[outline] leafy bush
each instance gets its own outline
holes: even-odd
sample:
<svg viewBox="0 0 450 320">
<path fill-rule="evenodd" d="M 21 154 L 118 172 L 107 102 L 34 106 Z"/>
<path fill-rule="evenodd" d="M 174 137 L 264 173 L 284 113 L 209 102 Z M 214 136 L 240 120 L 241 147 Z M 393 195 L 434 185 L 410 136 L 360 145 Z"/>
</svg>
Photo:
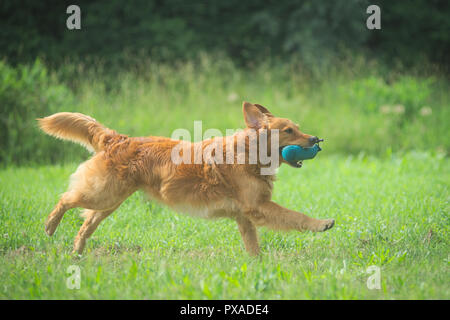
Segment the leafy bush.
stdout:
<svg viewBox="0 0 450 320">
<path fill-rule="evenodd" d="M 433 78 L 423 79 L 419 79 L 408 76 L 402 76 L 398 79 L 390 84 L 381 77 L 371 76 L 366 78 L 355 80 L 340 87 L 340 92 L 353 104 L 357 107 L 370 113 L 375 112 L 399 114 L 404 114 L 406 119 L 410 119 L 419 113 L 422 107 L 426 106 L 429 98 L 432 92 L 431 87 L 433 83 Z"/>
<path fill-rule="evenodd" d="M 127 2 L 117 0 L 103 1 L 79 0 L 75 3 L 81 8 L 81 30 L 69 31 L 66 27 L 66 8 L 74 2 L 57 0 L 40 1 L 30 0 L 3 0 L 0 5 L 0 28 L 3 32 L 0 42 L 0 52 L 12 62 L 33 61 L 36 56 L 44 56 L 53 63 L 60 64 L 67 57 L 78 58 L 85 63 L 89 57 L 106 59 L 110 64 L 121 67 L 129 61 L 131 65 L 140 62 L 132 59 L 136 56 L 168 61 L 176 59 L 191 59 L 201 52 L 226 54 L 236 62 L 254 63 L 258 58 L 279 57 L 284 61 L 293 56 L 298 57 L 310 64 L 321 63 L 328 54 L 337 55 L 343 49 L 354 52 L 363 51 L 375 57 L 406 64 L 422 64 L 424 59 L 448 65 L 446 50 L 450 45 L 448 10 L 448 0 L 379 1 L 375 3 L 367 0 L 318 1 L 310 0 L 295 1 L 287 0 L 229 0 L 225 1 L 183 0 L 138 0 Z M 370 4 L 377 4 L 381 9 L 382 30 L 366 30 L 367 8 Z"/>
<path fill-rule="evenodd" d="M 77 162 L 87 158 L 87 152 L 81 147 L 70 142 L 58 141 L 39 131 L 36 125 L 35 118 L 62 111 L 82 112 L 96 118 L 105 125 L 130 136 L 160 135 L 169 137 L 176 128 L 185 128 L 192 131 L 194 120 L 203 120 L 203 129 L 216 128 L 222 131 L 243 126 L 241 103 L 245 100 L 266 105 L 276 116 L 287 117 L 299 122 L 304 132 L 325 138 L 323 156 L 334 153 L 353 154 L 361 153 L 383 155 L 389 150 L 395 153 L 407 150 L 432 150 L 444 154 L 450 151 L 450 132 L 446 127 L 450 117 L 448 105 L 448 81 L 438 77 L 425 79 L 392 72 L 382 71 L 363 61 L 357 66 L 338 65 L 333 69 L 310 74 L 296 64 L 263 64 L 251 69 L 239 68 L 228 58 L 219 59 L 205 55 L 200 60 L 171 64 L 143 61 L 139 70 L 109 73 L 71 63 L 60 66 L 57 74 L 51 73 L 38 61 L 29 67 L 23 66 L 14 69 L 2 62 L 0 66 L 0 133 L 1 161 L 10 164 L 62 162 L 66 161 Z"/>
<path fill-rule="evenodd" d="M 73 105 L 74 99 L 72 92 L 65 86 L 57 83 L 49 74 L 46 67 L 37 59 L 34 64 L 27 66 L 20 66 L 13 68 L 4 62 L 0 61 L 0 137 L 0 161 L 8 163 L 25 163 L 29 161 L 44 158 L 48 160 L 54 160 L 61 157 L 64 153 L 65 147 L 60 144 L 57 148 L 54 139 L 49 139 L 38 131 L 35 119 L 55 112 L 64 110 Z"/>
<path fill-rule="evenodd" d="M 291 0 L 263 1 L 253 0 L 249 1 L 231 0 L 226 1 L 180 0 L 139 0 L 128 2 L 113 0 L 107 2 L 81 0 L 76 2 L 81 10 L 81 30 L 69 31 L 66 27 L 66 8 L 72 2 L 52 0 L 52 4 L 28 0 L 21 2 L 6 0 L 0 7 L 0 28 L 5 32 L 5 37 L 0 38 L 0 51 L 12 61 L 26 61 L 42 54 L 53 62 L 59 62 L 66 56 L 79 57 L 84 61 L 90 56 L 103 58 L 114 65 L 122 65 L 135 55 L 150 56 L 158 60 L 189 59 L 204 51 L 211 53 L 223 52 L 237 61 L 253 62 L 259 57 L 270 54 L 284 56 L 296 53 L 304 57 L 317 56 L 318 50 L 335 52 L 340 45 L 356 49 L 362 46 L 370 35 L 365 26 L 367 0 L 321 1 L 306 0 L 293 4 Z"/>
</svg>

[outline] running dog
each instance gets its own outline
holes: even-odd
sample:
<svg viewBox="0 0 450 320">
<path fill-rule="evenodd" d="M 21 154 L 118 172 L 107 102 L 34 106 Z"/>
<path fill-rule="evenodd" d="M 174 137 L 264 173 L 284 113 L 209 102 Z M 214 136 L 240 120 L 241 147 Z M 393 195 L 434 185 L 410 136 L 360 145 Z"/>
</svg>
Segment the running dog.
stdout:
<svg viewBox="0 0 450 320">
<path fill-rule="evenodd" d="M 90 159 L 80 165 L 71 177 L 68 191 L 63 194 L 54 209 L 49 215 L 45 224 L 45 231 L 49 236 L 53 235 L 65 212 L 70 209 L 80 207 L 85 209 L 83 215 L 85 219 L 75 239 L 73 249 L 75 253 L 81 254 L 85 246 L 86 242 L 101 222 L 119 207 L 123 201 L 138 190 L 142 190 L 152 198 L 176 210 L 205 218 L 215 218 L 226 217 L 236 221 L 246 249 L 250 255 L 258 255 L 260 251 L 256 227 L 263 226 L 278 230 L 289 230 L 321 232 L 333 228 L 334 219 L 316 219 L 299 212 L 287 209 L 275 203 L 271 199 L 276 170 L 271 174 L 261 174 L 261 169 L 268 166 L 261 162 L 258 155 L 255 163 L 234 161 L 225 163 L 218 163 L 211 161 L 211 157 L 202 157 L 206 148 L 220 141 L 221 148 L 214 148 L 214 157 L 223 152 L 224 158 L 229 150 L 235 151 L 231 159 L 236 160 L 239 156 L 248 161 L 251 157 L 251 150 L 249 146 L 253 141 L 259 146 L 262 141 L 270 145 L 272 134 L 277 132 L 279 149 L 285 145 L 313 146 L 320 138 L 300 132 L 298 125 L 288 119 L 274 116 L 271 112 L 261 105 L 243 102 L 243 111 L 246 128 L 230 136 L 213 138 L 194 143 L 183 142 L 184 148 L 180 154 L 187 155 L 187 159 L 201 159 L 201 162 L 189 161 L 173 163 L 173 149 L 180 145 L 181 141 L 164 137 L 129 137 L 107 128 L 91 117 L 78 113 L 61 112 L 38 120 L 40 128 L 50 135 L 82 144 L 94 153 Z M 260 137 L 251 138 L 250 131 L 266 132 L 267 141 Z M 239 153 L 238 142 L 244 140 L 244 147 Z M 301 163 L 295 164 L 287 163 L 294 167 L 301 167 Z M 281 157 L 278 166 L 286 162 Z"/>
</svg>

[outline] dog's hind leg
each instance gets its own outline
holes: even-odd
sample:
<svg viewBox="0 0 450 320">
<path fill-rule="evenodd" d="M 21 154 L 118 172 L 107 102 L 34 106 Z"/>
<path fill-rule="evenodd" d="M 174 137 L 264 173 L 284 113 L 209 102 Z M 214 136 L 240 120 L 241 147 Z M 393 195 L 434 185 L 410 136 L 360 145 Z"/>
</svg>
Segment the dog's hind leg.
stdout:
<svg viewBox="0 0 450 320">
<path fill-rule="evenodd" d="M 52 212 L 49 215 L 45 223 L 45 231 L 49 236 L 53 235 L 63 216 L 66 211 L 73 208 L 77 207 L 78 197 L 76 193 L 72 192 L 65 192 L 62 196 Z"/>
<path fill-rule="evenodd" d="M 86 243 L 86 241 L 93 233 L 101 222 L 115 210 L 116 210 L 118 206 L 114 208 L 109 210 L 101 211 L 86 209 L 83 215 L 85 216 L 85 220 L 76 237 L 74 242 L 73 253 L 81 254 L 82 253 Z"/>
<path fill-rule="evenodd" d="M 72 208 L 79 207 L 94 210 L 100 212 L 105 212 L 120 205 L 124 200 L 136 190 L 136 186 L 130 181 L 121 180 L 110 172 L 105 162 L 104 154 L 100 153 L 89 160 L 80 165 L 74 174 L 72 174 L 68 192 L 64 193 L 54 210 L 50 214 L 47 219 L 45 226 L 45 230 L 48 235 L 52 235 L 55 231 L 63 216 L 66 211 Z"/>
<path fill-rule="evenodd" d="M 248 219 L 242 216 L 237 218 L 236 217 L 237 224 L 243 240 L 246 251 L 251 255 L 255 256 L 258 255 L 260 250 L 258 242 L 257 231 L 255 225 Z"/>
</svg>

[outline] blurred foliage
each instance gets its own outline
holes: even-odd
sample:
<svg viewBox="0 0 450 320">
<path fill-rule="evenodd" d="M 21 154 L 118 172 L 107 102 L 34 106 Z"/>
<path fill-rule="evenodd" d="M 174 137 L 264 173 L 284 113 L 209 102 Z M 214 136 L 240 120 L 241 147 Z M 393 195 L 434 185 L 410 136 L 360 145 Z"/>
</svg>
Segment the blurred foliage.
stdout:
<svg viewBox="0 0 450 320">
<path fill-rule="evenodd" d="M 81 30 L 71 31 L 66 28 L 66 9 L 73 1 L 50 0 L 46 1 L 22 0 L 3 0 L 0 5 L 0 26 L 2 33 L 0 40 L 0 53 L 12 63 L 32 61 L 38 56 L 43 56 L 53 63 L 58 63 L 69 57 L 86 61 L 100 57 L 110 64 L 138 63 L 144 55 L 159 60 L 187 59 L 197 56 L 199 52 L 222 53 L 232 58 L 235 62 L 248 64 L 269 57 L 277 57 L 284 59 L 294 56 L 299 57 L 307 64 L 318 63 L 330 54 L 337 55 L 342 51 L 362 51 L 406 64 L 414 63 L 424 58 L 434 62 L 445 63 L 450 45 L 449 1 L 439 0 L 385 1 L 351 0 L 292 1 L 288 0 L 247 1 L 233 0 L 222 1 L 216 0 L 177 0 L 93 1 L 81 0 L 77 2 L 81 9 Z M 371 4 L 378 4 L 381 8 L 382 30 L 371 30 L 366 29 L 367 7 Z"/>
<path fill-rule="evenodd" d="M 49 139 L 38 131 L 35 119 L 52 113 L 62 109 L 69 108 L 74 105 L 74 98 L 72 92 L 65 86 L 60 84 L 48 74 L 47 68 L 38 60 L 30 66 L 21 66 L 13 68 L 0 60 L 0 161 L 4 163 L 25 163 L 31 161 L 35 162 L 60 160 L 69 158 L 65 152 L 71 148 L 76 149 L 71 146 L 68 147 L 53 139 Z"/>
<path fill-rule="evenodd" d="M 349 59 L 334 64 L 335 69 L 320 70 L 321 78 L 303 69 L 302 64 L 288 63 L 276 65 L 265 63 L 250 70 L 236 66 L 231 59 L 205 56 L 198 60 L 174 64 L 143 60 L 140 73 L 125 70 L 108 76 L 100 69 L 85 69 L 83 65 L 63 64 L 57 71 L 51 71 L 38 60 L 33 65 L 20 65 L 14 68 L 4 62 L 0 62 L 0 99 L 1 147 L 0 160 L 5 164 L 26 164 L 85 160 L 88 154 L 82 147 L 67 141 L 59 141 L 38 130 L 35 118 L 63 111 L 85 113 L 121 133 L 136 136 L 157 135 L 170 136 L 176 128 L 187 128 L 193 134 L 194 120 L 203 120 L 203 129 L 216 128 L 225 134 L 227 129 L 242 128 L 244 124 L 240 104 L 245 100 L 264 105 L 276 115 L 289 118 L 300 123 L 302 131 L 325 138 L 323 156 L 334 153 L 353 154 L 367 153 L 376 155 L 411 150 L 426 150 L 447 155 L 450 149 L 450 132 L 447 125 L 450 119 L 448 80 L 437 76 L 422 77 L 387 71 L 376 63 L 360 59 Z"/>
<path fill-rule="evenodd" d="M 371 76 L 364 79 L 355 80 L 348 83 L 344 87 L 340 87 L 341 91 L 346 95 L 348 100 L 353 104 L 368 112 L 397 113 L 406 114 L 405 121 L 418 114 L 421 108 L 426 105 L 428 99 L 431 93 L 431 86 L 433 83 L 433 78 L 430 78 L 419 81 L 419 80 L 410 76 L 401 76 L 395 82 L 388 84 L 383 78 Z"/>
<path fill-rule="evenodd" d="M 67 8 L 73 1 L 50 0 L 42 2 L 27 0 L 16 1 L 5 0 L 0 3 L 0 102 L 0 160 L 5 163 L 27 163 L 84 159 L 87 155 L 79 146 L 49 138 L 37 130 L 35 119 L 59 111 L 73 111 L 87 113 L 121 132 L 132 135 L 168 135 L 177 127 L 192 129 L 193 120 L 202 119 L 207 127 L 220 129 L 235 128 L 241 123 L 240 104 L 243 99 L 266 105 L 280 115 L 307 121 L 304 130 L 327 138 L 327 150 L 331 152 L 354 153 L 382 153 L 387 150 L 428 149 L 448 154 L 450 137 L 446 125 L 449 120 L 447 62 L 450 32 L 449 1 L 435 0 L 387 1 L 351 0 L 293 1 L 289 0 L 247 1 L 190 0 L 76 1 L 81 9 L 81 30 L 66 29 Z M 367 8 L 371 3 L 381 6 L 381 30 L 366 29 Z M 223 109 L 211 110 L 211 106 L 232 108 L 233 112 Z"/>
<path fill-rule="evenodd" d="M 417 63 L 426 59 L 448 67 L 449 62 L 448 55 L 450 47 L 450 2 L 446 0 L 417 0 L 401 1 L 379 0 L 374 3 L 377 4 L 382 8 L 381 31 L 372 33 L 367 46 L 376 52 L 378 56 L 384 56 L 386 60 L 393 59 L 401 61 L 405 64 L 410 64 Z"/>
</svg>

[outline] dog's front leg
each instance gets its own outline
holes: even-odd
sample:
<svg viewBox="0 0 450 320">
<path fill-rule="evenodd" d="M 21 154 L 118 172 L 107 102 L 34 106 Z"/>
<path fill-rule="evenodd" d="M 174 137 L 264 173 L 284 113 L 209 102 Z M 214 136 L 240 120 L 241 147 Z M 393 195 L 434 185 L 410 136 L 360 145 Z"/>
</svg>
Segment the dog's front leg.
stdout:
<svg viewBox="0 0 450 320">
<path fill-rule="evenodd" d="M 256 225 L 259 226 L 266 226 L 273 229 L 282 230 L 295 230 L 302 231 L 306 230 L 318 232 L 325 231 L 333 227 L 334 223 L 334 219 L 315 219 L 296 211 L 290 210 L 279 205 L 272 201 L 267 201 L 260 204 L 257 208 L 245 210 L 244 215 Z"/>
<path fill-rule="evenodd" d="M 247 218 L 243 216 L 236 217 L 236 219 L 244 244 L 246 250 L 250 255 L 255 256 L 259 254 L 260 248 L 258 242 L 257 231 L 255 226 L 252 221 Z"/>
</svg>

